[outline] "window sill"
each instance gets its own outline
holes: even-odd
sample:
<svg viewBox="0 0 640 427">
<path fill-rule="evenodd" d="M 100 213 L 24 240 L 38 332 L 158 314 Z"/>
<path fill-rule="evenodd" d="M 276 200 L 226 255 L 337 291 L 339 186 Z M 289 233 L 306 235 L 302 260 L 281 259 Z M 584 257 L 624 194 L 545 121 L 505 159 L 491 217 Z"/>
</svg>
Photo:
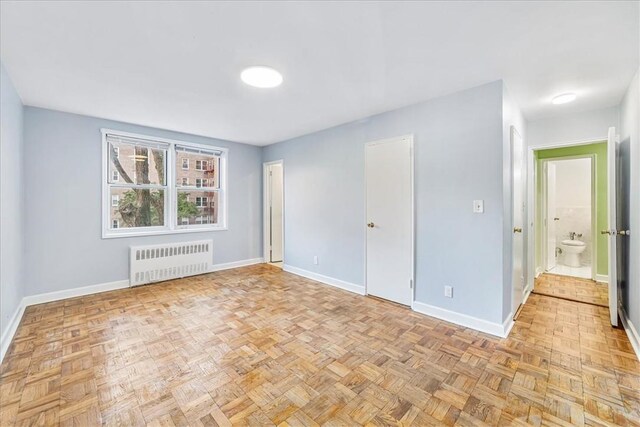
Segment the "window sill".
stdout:
<svg viewBox="0 0 640 427">
<path fill-rule="evenodd" d="M 136 230 L 119 232 L 107 232 L 103 231 L 102 235 L 102 239 L 108 239 L 151 236 L 162 235 L 184 234 L 208 232 L 225 231 L 229 229 L 225 226 L 217 226 L 215 227 L 195 227 L 171 229 L 166 229 L 147 231 Z"/>
</svg>

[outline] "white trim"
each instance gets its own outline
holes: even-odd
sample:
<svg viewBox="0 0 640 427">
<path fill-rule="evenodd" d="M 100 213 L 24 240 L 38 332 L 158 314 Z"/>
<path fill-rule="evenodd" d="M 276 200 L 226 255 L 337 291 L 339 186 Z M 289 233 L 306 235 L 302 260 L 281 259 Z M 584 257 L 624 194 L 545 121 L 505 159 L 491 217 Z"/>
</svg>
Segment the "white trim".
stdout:
<svg viewBox="0 0 640 427">
<path fill-rule="evenodd" d="M 263 163 L 263 256 L 266 262 L 270 262 L 270 251 L 271 249 L 269 244 L 270 240 L 269 207 L 270 193 L 269 166 L 281 164 L 282 170 L 282 237 L 282 252 L 283 257 L 282 261 L 284 264 L 285 238 L 285 229 L 284 225 L 285 219 L 285 193 L 284 189 L 285 183 L 285 177 L 284 160 L 280 159 Z"/>
<path fill-rule="evenodd" d="M 608 275 L 596 274 L 595 279 L 596 283 L 597 282 L 608 284 L 609 282 L 609 277 Z"/>
<path fill-rule="evenodd" d="M 14 313 L 7 327 L 3 332 L 0 341 L 0 364 L 4 358 L 12 340 L 16 332 L 24 314 L 25 306 L 22 300 L 19 304 Z"/>
<path fill-rule="evenodd" d="M 428 316 L 437 318 L 451 323 L 469 328 L 503 338 L 507 337 L 513 325 L 513 314 L 511 313 L 503 323 L 496 323 L 474 317 L 416 301 L 413 302 L 412 309 L 417 312 Z"/>
<path fill-rule="evenodd" d="M 640 359 L 640 335 L 631 321 L 628 317 L 624 309 L 621 308 L 619 312 L 620 317 L 625 331 L 634 350 L 639 361 Z"/>
<path fill-rule="evenodd" d="M 361 295 L 365 295 L 365 288 L 363 285 L 359 285 L 333 278 L 299 268 L 284 264 L 283 266 L 283 270 L 290 273 L 316 281 Z"/>
<path fill-rule="evenodd" d="M 209 270 L 209 272 L 213 272 L 231 269 L 263 263 L 264 259 L 262 257 L 250 259 L 231 262 L 218 264 L 214 264 Z"/>
<path fill-rule="evenodd" d="M 129 288 L 130 280 L 126 279 L 111 282 L 64 290 L 40 294 L 24 297 L 21 301 L 2 336 L 0 340 L 0 362 L 3 360 L 6 353 L 21 321 L 26 307 L 33 305 L 46 303 L 66 299 L 95 294 L 110 291 Z M 255 258 L 219 264 L 215 264 L 210 268 L 209 272 L 219 271 L 263 263 L 263 258 Z"/>
<path fill-rule="evenodd" d="M 227 183 L 228 171 L 228 148 L 169 139 L 102 128 L 101 132 L 102 136 L 102 181 L 101 185 L 102 191 L 102 229 L 101 233 L 102 239 L 171 234 L 179 234 L 195 232 L 224 231 L 228 229 L 227 221 L 228 217 L 228 187 Z M 155 188 L 164 191 L 165 201 L 164 226 L 111 229 L 110 220 L 111 205 L 107 202 L 110 186 L 107 180 L 109 167 L 109 159 L 107 135 L 114 135 L 167 144 L 165 151 L 165 185 L 144 186 L 129 184 L 120 186 L 125 187 L 134 187 Z M 188 226 L 179 224 L 177 216 L 177 194 L 179 189 L 186 190 L 175 182 L 177 167 L 176 146 L 214 151 L 219 151 L 218 188 L 202 187 L 197 191 L 217 191 L 219 195 L 218 200 L 218 220 L 215 224 Z"/>
<path fill-rule="evenodd" d="M 410 291 L 410 300 L 412 305 L 415 300 L 415 291 L 416 287 L 415 272 L 415 260 L 416 230 L 415 221 L 416 217 L 415 210 L 415 154 L 414 133 L 404 135 L 366 142 L 364 149 L 365 164 L 364 171 L 365 194 L 364 201 L 364 213 L 363 224 L 368 224 L 367 199 L 366 201 L 367 188 L 367 181 L 366 177 L 367 171 L 366 156 L 367 152 L 366 147 L 392 142 L 408 140 L 410 151 L 410 171 L 411 217 L 410 221 L 411 227 L 411 234 L 412 238 L 411 242 L 410 265 L 410 280 L 411 284 Z M 367 289 L 367 245 L 368 231 L 364 232 L 364 295 L 368 294 Z"/>
<path fill-rule="evenodd" d="M 82 287 L 63 290 L 29 296 L 23 298 L 23 303 L 25 307 L 33 305 L 51 302 L 65 299 L 72 298 L 121 289 L 129 287 L 129 279 L 121 280 Z"/>
</svg>

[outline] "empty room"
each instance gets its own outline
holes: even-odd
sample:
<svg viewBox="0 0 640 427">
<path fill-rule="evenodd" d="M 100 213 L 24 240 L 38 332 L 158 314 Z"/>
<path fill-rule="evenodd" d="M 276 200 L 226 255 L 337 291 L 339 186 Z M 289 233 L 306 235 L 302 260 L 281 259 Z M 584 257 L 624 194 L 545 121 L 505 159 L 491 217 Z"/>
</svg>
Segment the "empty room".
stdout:
<svg viewBox="0 0 640 427">
<path fill-rule="evenodd" d="M 1 1 L 0 13 L 0 426 L 640 426 L 640 1 Z"/>
</svg>

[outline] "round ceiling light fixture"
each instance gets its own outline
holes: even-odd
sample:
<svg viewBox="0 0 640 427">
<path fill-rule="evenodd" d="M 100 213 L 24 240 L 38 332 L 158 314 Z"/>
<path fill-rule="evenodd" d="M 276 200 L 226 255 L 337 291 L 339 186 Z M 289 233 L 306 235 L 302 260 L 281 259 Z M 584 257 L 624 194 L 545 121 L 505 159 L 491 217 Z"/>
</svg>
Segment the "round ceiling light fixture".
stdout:
<svg viewBox="0 0 640 427">
<path fill-rule="evenodd" d="M 557 105 L 569 103 L 575 100 L 577 96 L 576 95 L 575 93 L 564 93 L 553 97 L 552 102 L 553 104 Z"/>
<path fill-rule="evenodd" d="M 260 88 L 273 88 L 282 84 L 283 80 L 282 74 L 273 68 L 265 66 L 253 66 L 247 68 L 242 71 L 241 76 L 242 81 L 248 85 Z"/>
</svg>

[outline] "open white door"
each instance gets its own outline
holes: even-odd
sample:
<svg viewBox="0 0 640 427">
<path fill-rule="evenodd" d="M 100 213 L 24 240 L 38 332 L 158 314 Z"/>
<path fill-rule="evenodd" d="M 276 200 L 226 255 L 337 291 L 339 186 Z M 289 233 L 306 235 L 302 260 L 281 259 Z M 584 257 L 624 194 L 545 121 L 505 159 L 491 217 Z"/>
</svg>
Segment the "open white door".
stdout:
<svg viewBox="0 0 640 427">
<path fill-rule="evenodd" d="M 270 220 L 271 232 L 270 230 L 271 244 L 271 262 L 281 262 L 283 259 L 283 164 L 274 164 L 270 166 L 270 179 L 271 183 L 270 200 L 270 210 L 271 208 Z"/>
<path fill-rule="evenodd" d="M 608 131 L 608 150 L 607 154 L 608 172 L 608 230 L 602 230 L 601 233 L 608 235 L 609 243 L 608 276 L 609 274 L 609 304 L 611 324 L 618 327 L 618 309 L 617 280 L 617 203 L 616 199 L 617 187 L 616 183 L 617 175 L 616 167 L 617 153 L 617 143 L 616 139 L 615 128 L 611 127 Z"/>
<path fill-rule="evenodd" d="M 556 250 L 557 246 L 556 227 L 557 216 L 556 207 L 556 165 L 551 162 L 546 162 L 546 216 L 545 221 L 546 225 L 545 229 L 547 245 L 546 254 L 546 270 L 549 271 L 556 267 Z"/>
<path fill-rule="evenodd" d="M 413 140 L 411 135 L 365 144 L 366 204 L 367 225 L 366 240 L 366 290 L 368 294 L 411 306 L 413 295 L 413 158 L 412 152 Z"/>
<path fill-rule="evenodd" d="M 512 281 L 513 291 L 512 312 L 514 316 L 524 299 L 524 283 L 523 262 L 524 252 L 522 231 L 524 224 L 524 182 L 523 178 L 524 148 L 522 138 L 514 126 L 511 126 L 512 167 L 513 208 L 512 225 L 513 230 L 512 241 Z"/>
</svg>

